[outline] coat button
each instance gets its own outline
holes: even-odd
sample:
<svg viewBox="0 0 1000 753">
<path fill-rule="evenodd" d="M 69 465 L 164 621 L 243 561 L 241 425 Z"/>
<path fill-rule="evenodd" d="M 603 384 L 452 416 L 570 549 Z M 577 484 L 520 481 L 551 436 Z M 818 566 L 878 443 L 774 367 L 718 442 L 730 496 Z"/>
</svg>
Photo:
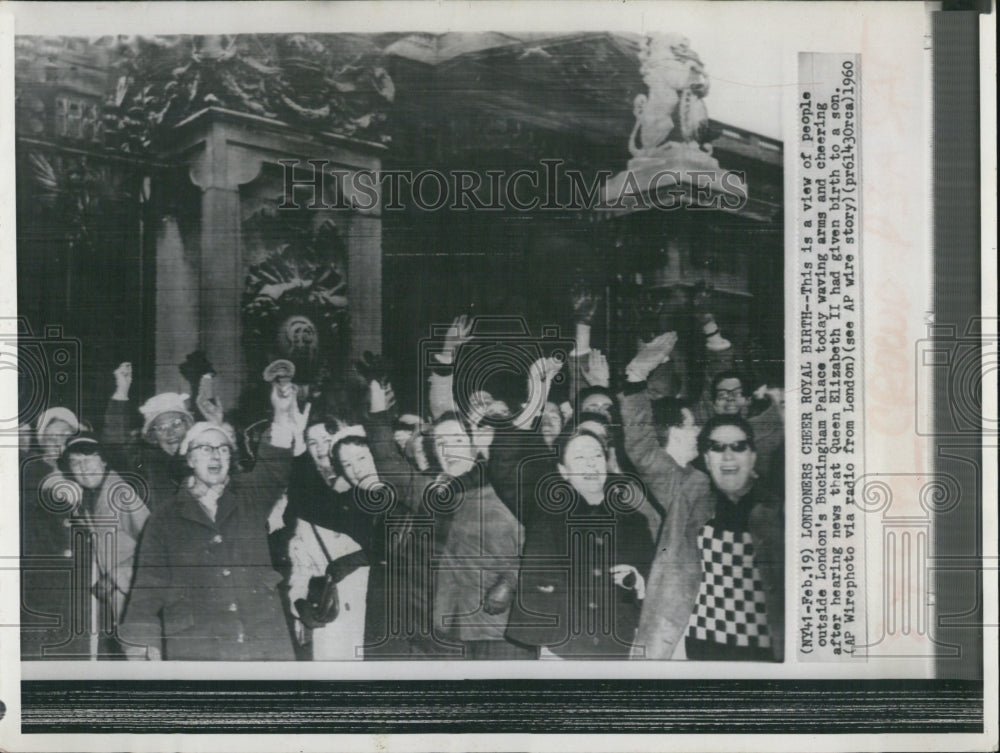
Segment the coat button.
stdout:
<svg viewBox="0 0 1000 753">
<path fill-rule="evenodd" d="M 228 611 L 232 612 L 236 612 L 238 610 L 238 606 L 235 602 L 231 602 L 228 607 Z"/>
<path fill-rule="evenodd" d="M 68 518 L 64 518 L 62 522 L 62 523 L 64 527 L 68 528 L 72 526 L 72 520 Z"/>
<path fill-rule="evenodd" d="M 66 558 L 72 558 L 73 554 L 72 550 L 68 549 L 67 549 L 62 552 L 62 556 Z"/>
<path fill-rule="evenodd" d="M 589 604 L 588 602 L 588 608 L 592 610 L 596 610 L 598 608 L 598 604 L 594 602 L 590 602 Z"/>
<path fill-rule="evenodd" d="M 596 538 L 595 541 L 595 545 L 598 547 L 603 547 L 604 543 L 604 542 L 602 538 Z"/>
<path fill-rule="evenodd" d="M 593 573 L 594 577 L 601 577 L 602 573 L 602 569 L 600 568 L 594 568 Z"/>
<path fill-rule="evenodd" d="M 245 637 L 244 633 L 240 632 L 237 636 L 236 639 L 237 643 L 241 644 L 245 642 Z"/>
<path fill-rule="evenodd" d="M 212 543 L 213 543 L 217 544 L 222 543 L 223 539 L 221 535 L 217 534 L 211 539 Z"/>
<path fill-rule="evenodd" d="M 232 571 L 228 568 L 223 568 L 221 572 L 222 576 L 225 577 L 229 577 L 232 573 Z"/>
</svg>

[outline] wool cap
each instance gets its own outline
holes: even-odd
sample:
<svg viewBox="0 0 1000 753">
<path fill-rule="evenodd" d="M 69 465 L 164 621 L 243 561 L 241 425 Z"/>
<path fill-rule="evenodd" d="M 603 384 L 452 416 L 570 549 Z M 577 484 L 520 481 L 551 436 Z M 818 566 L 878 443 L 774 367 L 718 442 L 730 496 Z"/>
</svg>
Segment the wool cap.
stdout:
<svg viewBox="0 0 1000 753">
<path fill-rule="evenodd" d="M 174 412 L 182 414 L 193 422 L 193 416 L 188 408 L 187 401 L 190 396 L 184 393 L 165 392 L 156 395 L 148 399 L 139 409 L 144 421 L 142 435 L 151 440 L 149 433 L 154 420 L 161 415 Z"/>
<path fill-rule="evenodd" d="M 213 431 L 221 434 L 232 448 L 236 449 L 236 441 L 235 432 L 232 426 L 228 424 L 218 424 L 211 422 L 204 421 L 193 424 L 185 435 L 179 449 L 179 454 L 183 456 L 187 454 L 188 449 L 200 439 L 208 433 Z"/>
</svg>

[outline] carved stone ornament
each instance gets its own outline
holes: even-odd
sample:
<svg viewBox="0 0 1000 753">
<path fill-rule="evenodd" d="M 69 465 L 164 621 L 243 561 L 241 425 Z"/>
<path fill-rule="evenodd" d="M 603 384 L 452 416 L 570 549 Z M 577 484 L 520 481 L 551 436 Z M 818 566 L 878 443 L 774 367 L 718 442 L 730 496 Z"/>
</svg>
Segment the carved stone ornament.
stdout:
<svg viewBox="0 0 1000 753">
<path fill-rule="evenodd" d="M 605 186 L 604 199 L 612 204 L 630 195 L 669 188 L 680 183 L 693 183 L 686 174 L 690 171 L 710 171 L 716 174 L 710 181 L 714 190 L 728 192 L 736 180 L 731 175 L 725 185 L 721 179 L 722 170 L 712 154 L 712 147 L 709 143 L 710 125 L 705 100 L 709 90 L 709 78 L 700 57 L 690 48 L 687 38 L 674 32 L 647 36 L 639 45 L 640 72 L 649 91 L 636 96 L 632 107 L 636 120 L 627 145 L 632 156 L 627 170 L 610 179 Z"/>
<path fill-rule="evenodd" d="M 313 229 L 290 229 L 290 238 L 262 260 L 248 269 L 242 304 L 245 333 L 250 354 L 256 366 L 279 357 L 291 360 L 305 383 L 322 377 L 329 359 L 341 357 L 347 336 L 348 316 L 346 253 L 339 230 L 332 221 L 326 221 Z"/>
<path fill-rule="evenodd" d="M 703 64 L 697 54 L 691 50 L 687 39 L 677 34 L 664 34 L 646 37 L 640 45 L 640 71 L 650 93 L 636 95 L 633 108 L 636 120 L 629 142 L 630 153 L 637 158 L 660 157 L 667 153 L 678 143 L 701 148 L 709 154 L 712 147 L 704 143 L 708 135 L 708 116 L 704 101 L 709 89 L 709 80 Z"/>
<path fill-rule="evenodd" d="M 269 35 L 136 36 L 102 40 L 111 50 L 118 78 L 106 104 L 104 128 L 110 145 L 131 153 L 142 153 L 156 146 L 172 126 L 206 107 L 220 107 L 323 131 L 379 142 L 389 140 L 384 124 L 396 89 L 386 70 L 380 65 L 381 49 L 363 35 L 334 35 L 277 34 Z"/>
</svg>

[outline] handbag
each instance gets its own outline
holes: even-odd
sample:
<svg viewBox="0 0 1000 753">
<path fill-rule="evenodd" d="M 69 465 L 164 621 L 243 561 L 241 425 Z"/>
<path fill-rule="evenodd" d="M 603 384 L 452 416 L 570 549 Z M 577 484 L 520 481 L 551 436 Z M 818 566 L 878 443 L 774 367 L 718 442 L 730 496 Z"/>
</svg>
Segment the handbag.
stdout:
<svg viewBox="0 0 1000 753">
<path fill-rule="evenodd" d="M 306 598 L 296 600 L 295 606 L 304 625 L 310 629 L 320 628 L 334 621 L 339 614 L 339 597 L 337 585 L 340 581 L 359 568 L 368 564 L 367 557 L 360 551 L 349 554 L 334 560 L 330 555 L 314 524 L 310 523 L 314 534 L 327 560 L 328 564 L 324 574 L 310 578 Z"/>
</svg>

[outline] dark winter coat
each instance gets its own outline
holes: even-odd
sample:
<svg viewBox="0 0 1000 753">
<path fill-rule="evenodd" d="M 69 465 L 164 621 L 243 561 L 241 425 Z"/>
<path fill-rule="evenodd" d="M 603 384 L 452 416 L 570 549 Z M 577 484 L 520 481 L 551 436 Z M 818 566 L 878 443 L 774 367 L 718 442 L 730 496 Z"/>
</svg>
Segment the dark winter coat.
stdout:
<svg viewBox="0 0 1000 753">
<path fill-rule="evenodd" d="M 190 471 L 183 457 L 168 454 L 158 447 L 147 443 L 132 433 L 129 427 L 130 418 L 135 410 L 132 402 L 111 399 L 105 414 L 105 421 L 101 436 L 101 443 L 107 448 L 112 465 L 124 478 L 142 491 L 148 509 L 154 513 L 165 504 L 171 504 L 181 484 Z"/>
<path fill-rule="evenodd" d="M 264 442 L 253 472 L 233 477 L 218 500 L 216 520 L 212 520 L 186 486 L 179 491 L 175 502 L 153 514 L 145 531 L 130 602 L 120 636 L 131 645 L 162 647 L 164 660 L 294 660 L 293 648 L 278 589 L 282 577 L 272 569 L 267 536 L 267 516 L 286 485 L 292 453 Z"/>
<path fill-rule="evenodd" d="M 642 492 L 635 484 L 620 476 L 608 476 L 604 501 L 599 505 L 590 505 L 566 484 L 547 497 L 548 512 L 540 510 L 527 528 L 517 601 L 511 613 L 507 634 L 508 638 L 529 645 L 546 646 L 560 656 L 589 659 L 620 658 L 628 655 L 638 621 L 639 607 L 634 591 L 615 585 L 610 569 L 615 565 L 632 565 L 645 579 L 652 558 L 653 544 L 646 517 L 640 512 Z"/>
<path fill-rule="evenodd" d="M 487 592 L 501 581 L 516 588 L 518 564 L 524 529 L 488 483 L 485 465 L 477 464 L 468 474 L 445 481 L 451 492 L 440 496 L 434 530 L 436 555 L 431 574 L 434 585 L 433 617 L 435 634 L 444 642 L 503 640 L 508 621 L 509 608 L 497 614 L 489 614 L 481 607 Z"/>
<path fill-rule="evenodd" d="M 547 446 L 539 432 L 523 431 L 506 426 L 497 429 L 490 447 L 487 468 L 490 483 L 500 498 L 522 524 L 528 525 L 537 510 L 536 492 L 542 479 L 556 471 L 557 451 Z"/>
</svg>

